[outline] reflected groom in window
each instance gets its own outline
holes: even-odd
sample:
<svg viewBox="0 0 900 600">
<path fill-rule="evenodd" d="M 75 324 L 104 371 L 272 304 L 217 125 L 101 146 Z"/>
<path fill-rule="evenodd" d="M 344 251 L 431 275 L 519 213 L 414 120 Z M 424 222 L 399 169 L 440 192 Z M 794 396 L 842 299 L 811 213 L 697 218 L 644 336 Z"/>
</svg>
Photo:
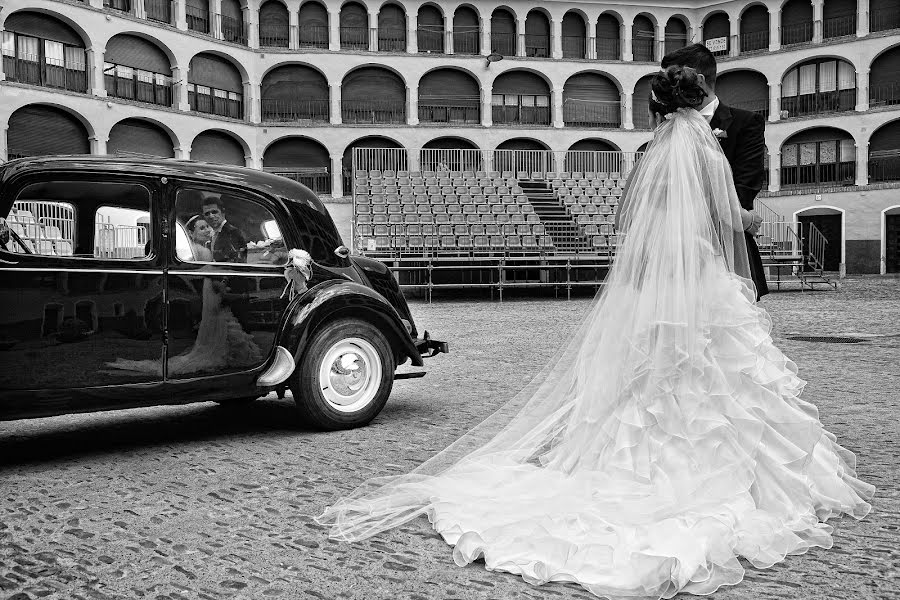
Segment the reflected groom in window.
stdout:
<svg viewBox="0 0 900 600">
<path fill-rule="evenodd" d="M 202 214 L 209 224 L 213 231 L 212 243 L 213 261 L 220 262 L 242 263 L 247 261 L 247 241 L 242 231 L 227 221 L 224 202 L 221 198 L 212 197 L 204 199 L 202 207 Z"/>
</svg>

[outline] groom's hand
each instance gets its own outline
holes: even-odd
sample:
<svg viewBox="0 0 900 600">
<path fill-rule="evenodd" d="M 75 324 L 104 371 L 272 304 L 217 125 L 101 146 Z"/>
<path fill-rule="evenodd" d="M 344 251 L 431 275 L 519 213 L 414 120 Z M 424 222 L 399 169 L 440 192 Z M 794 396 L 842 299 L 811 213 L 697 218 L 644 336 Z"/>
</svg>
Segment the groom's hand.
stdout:
<svg viewBox="0 0 900 600">
<path fill-rule="evenodd" d="M 755 236 L 758 232 L 763 221 L 762 217 L 758 215 L 755 211 L 748 211 L 744 209 L 741 209 L 742 224 L 745 232 Z"/>
</svg>

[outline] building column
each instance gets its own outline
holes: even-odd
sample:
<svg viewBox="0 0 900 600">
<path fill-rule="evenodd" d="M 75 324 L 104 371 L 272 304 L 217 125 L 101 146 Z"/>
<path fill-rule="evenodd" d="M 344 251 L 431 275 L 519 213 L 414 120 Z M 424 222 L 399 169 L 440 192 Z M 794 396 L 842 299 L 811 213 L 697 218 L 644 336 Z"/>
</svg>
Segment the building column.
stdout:
<svg viewBox="0 0 900 600">
<path fill-rule="evenodd" d="M 856 75 L 857 85 L 857 100 L 855 110 L 861 112 L 867 111 L 869 108 L 869 76 L 870 74 L 868 70 L 858 71 Z"/>
<path fill-rule="evenodd" d="M 188 29 L 186 13 L 186 0 L 177 0 L 175 4 L 175 9 L 176 13 L 175 18 L 175 25 L 177 29 L 184 31 Z"/>
<path fill-rule="evenodd" d="M 329 51 L 340 51 L 340 16 L 339 12 L 328 12 L 329 26 Z"/>
<path fill-rule="evenodd" d="M 452 14 L 444 17 L 444 48 L 445 54 L 455 54 L 454 43 Z"/>
<path fill-rule="evenodd" d="M 739 18 L 730 17 L 729 21 L 730 25 L 730 37 L 729 56 L 736 57 L 740 55 L 741 42 L 740 39 L 740 22 Z"/>
<path fill-rule="evenodd" d="M 242 9 L 242 17 L 244 22 L 244 26 L 247 30 L 246 34 L 248 47 L 256 49 L 260 48 L 259 37 L 259 29 L 258 8 L 252 10 L 249 6 Z"/>
<path fill-rule="evenodd" d="M 630 26 L 624 23 L 620 25 L 621 53 L 622 54 L 621 59 L 624 61 L 633 61 L 632 40 L 632 30 Z"/>
<path fill-rule="evenodd" d="M 779 178 L 780 168 L 780 150 L 775 148 L 769 148 L 769 186 L 768 190 L 771 192 L 778 192 L 780 189 L 780 182 Z"/>
<path fill-rule="evenodd" d="M 179 146 L 173 148 L 174 154 L 174 158 L 177 160 L 189 160 L 191 148 L 188 146 Z"/>
<path fill-rule="evenodd" d="M 774 11 L 770 10 L 769 13 L 769 28 L 770 38 L 769 51 L 772 52 L 780 50 L 781 45 L 780 40 L 781 16 L 781 11 L 777 7 Z"/>
<path fill-rule="evenodd" d="M 522 57 L 526 56 L 525 29 L 525 18 L 517 20 L 516 29 L 517 34 L 516 39 L 516 56 Z"/>
<path fill-rule="evenodd" d="M 565 124 L 564 122 L 563 105 L 563 93 L 561 88 L 557 88 L 551 92 L 552 110 L 552 126 L 555 128 L 564 128 Z"/>
<path fill-rule="evenodd" d="M 103 155 L 107 154 L 107 149 L 108 137 L 101 135 L 95 135 L 90 137 L 89 138 L 90 152 L 94 155 Z"/>
<path fill-rule="evenodd" d="M 330 156 L 331 164 L 331 176 L 332 198 L 340 198 L 344 196 L 345 192 L 343 189 L 343 156 L 340 154 L 335 154 Z M 346 193 L 350 193 L 351 190 L 347 190 Z"/>
<path fill-rule="evenodd" d="M 103 98 L 107 97 L 107 92 L 105 87 L 104 70 L 104 59 L 105 49 L 97 48 L 92 48 L 87 51 L 87 67 L 91 68 L 92 73 L 91 94 L 97 97 Z"/>
<path fill-rule="evenodd" d="M 411 86 L 407 88 L 407 105 L 408 109 L 407 118 L 407 124 L 412 125 L 419 125 L 418 110 L 418 90 Z"/>
<path fill-rule="evenodd" d="M 775 122 L 780 121 L 780 109 L 781 83 L 769 83 L 769 116 L 768 120 L 771 122 Z"/>
<path fill-rule="evenodd" d="M 660 24 L 658 23 L 656 27 L 655 57 L 656 62 L 660 62 L 665 55 L 665 24 Z"/>
<path fill-rule="evenodd" d="M 551 58 L 556 59 L 563 59 L 562 38 L 562 25 L 561 20 L 555 19 L 550 21 L 550 37 L 551 35 L 550 43 L 551 49 L 550 47 Z"/>
<path fill-rule="evenodd" d="M 418 41 L 417 37 L 418 25 L 418 19 L 417 14 L 411 17 L 407 17 L 407 47 L 406 52 L 410 54 L 414 54 L 418 53 Z"/>
<path fill-rule="evenodd" d="M 597 60 L 596 45 L 596 39 L 595 35 L 588 35 L 586 38 L 586 42 L 587 46 L 585 55 L 587 59 L 592 60 Z"/>
<path fill-rule="evenodd" d="M 245 119 L 252 123 L 261 123 L 261 87 L 256 85 L 249 81 L 245 81 L 243 84 L 245 102 L 250 104 L 245 104 Z"/>
<path fill-rule="evenodd" d="M 341 84 L 335 84 L 331 86 L 330 97 L 330 123 L 334 125 L 340 125 L 342 122 L 341 97 Z"/>
<path fill-rule="evenodd" d="M 622 99 L 622 127 L 627 130 L 634 130 L 633 115 L 633 92 L 624 92 Z"/>
<path fill-rule="evenodd" d="M 377 51 L 378 47 L 378 13 L 369 12 L 368 15 L 369 39 L 369 51 Z"/>
<path fill-rule="evenodd" d="M 812 44 L 818 44 L 822 43 L 823 37 L 823 14 L 824 0 L 812 0 L 813 16 L 813 25 L 814 27 Z"/>
<path fill-rule="evenodd" d="M 858 186 L 864 186 L 868 185 L 868 142 L 863 146 L 855 145 L 856 151 L 856 179 L 855 184 Z"/>
<path fill-rule="evenodd" d="M 221 17 L 221 0 L 210 0 L 210 9 L 212 20 L 210 27 L 210 33 L 214 39 L 223 39 Z"/>
<path fill-rule="evenodd" d="M 869 20 L 870 0 L 858 0 L 857 5 L 857 37 L 864 37 L 870 33 L 869 26 Z"/>
<path fill-rule="evenodd" d="M 8 125 L 3 125 L 0 129 L 0 160 L 7 161 L 9 160 L 8 137 Z"/>
<path fill-rule="evenodd" d="M 175 100 L 175 108 L 181 111 L 190 111 L 187 76 L 188 70 L 187 68 L 174 67 L 172 70 L 172 78 L 175 83 L 175 88 L 174 92 Z"/>
<path fill-rule="evenodd" d="M 482 127 L 492 127 L 492 89 L 483 89 L 482 93 L 483 95 L 482 99 L 481 120 Z"/>
<path fill-rule="evenodd" d="M 480 52 L 482 56 L 487 56 L 492 52 L 491 33 L 491 25 L 489 17 L 488 19 L 481 18 L 481 37 Z"/>
<path fill-rule="evenodd" d="M 299 14 L 298 10 L 289 10 L 289 48 L 293 50 L 299 49 Z"/>
</svg>

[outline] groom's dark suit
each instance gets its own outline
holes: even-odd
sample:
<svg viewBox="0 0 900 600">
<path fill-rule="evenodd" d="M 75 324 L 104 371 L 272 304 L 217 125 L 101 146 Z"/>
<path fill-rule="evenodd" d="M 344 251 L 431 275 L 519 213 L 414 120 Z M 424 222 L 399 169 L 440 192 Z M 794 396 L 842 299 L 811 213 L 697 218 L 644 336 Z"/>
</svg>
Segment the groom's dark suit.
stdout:
<svg viewBox="0 0 900 600">
<path fill-rule="evenodd" d="M 766 150 L 764 135 L 765 120 L 761 115 L 741 109 L 729 107 L 720 102 L 710 122 L 711 128 L 724 130 L 728 136 L 719 140 L 732 170 L 734 182 L 741 206 L 747 210 L 753 210 L 755 198 L 762 188 L 764 177 L 764 158 Z M 753 236 L 746 233 L 747 246 L 751 276 L 757 291 L 757 299 L 768 293 L 765 274 L 757 244 Z"/>
</svg>

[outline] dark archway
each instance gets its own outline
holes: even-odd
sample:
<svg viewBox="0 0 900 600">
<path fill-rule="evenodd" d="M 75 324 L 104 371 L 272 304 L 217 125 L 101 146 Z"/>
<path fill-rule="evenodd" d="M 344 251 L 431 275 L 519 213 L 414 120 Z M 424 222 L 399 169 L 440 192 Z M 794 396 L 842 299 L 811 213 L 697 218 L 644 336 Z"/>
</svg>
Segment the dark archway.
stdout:
<svg viewBox="0 0 900 600">
<path fill-rule="evenodd" d="M 587 50 L 586 45 L 586 28 L 584 19 L 580 13 L 573 11 L 568 11 L 564 16 L 561 24 L 562 36 L 562 46 L 563 58 L 569 58 L 582 59 L 586 57 Z"/>
<path fill-rule="evenodd" d="M 243 90 L 242 77 L 236 66 L 228 59 L 209 53 L 200 53 L 191 58 L 188 74 L 188 98 L 191 110 L 239 119 L 244 119 Z"/>
<path fill-rule="evenodd" d="M 782 188 L 854 185 L 856 176 L 856 151 L 854 139 L 851 134 L 843 130 L 831 127 L 817 127 L 792 135 L 781 146 L 781 184 Z"/>
<path fill-rule="evenodd" d="M 870 139 L 869 146 L 868 168 L 869 182 L 900 181 L 900 120 L 895 120 L 882 126 L 873 133 Z"/>
<path fill-rule="evenodd" d="M 466 6 L 462 6 L 456 9 L 453 19 L 453 52 L 457 54 L 476 55 L 480 53 L 481 43 L 481 36 L 480 19 L 478 14 L 473 8 Z"/>
<path fill-rule="evenodd" d="M 261 48 L 287 48 L 289 44 L 289 16 L 286 6 L 279 0 L 267 0 L 259 9 L 259 44 Z"/>
<path fill-rule="evenodd" d="M 419 82 L 418 97 L 418 115 L 421 123 L 444 123 L 456 125 L 477 125 L 481 124 L 480 95 L 479 83 L 471 74 L 455 69 L 446 68 L 435 70 L 425 74 Z"/>
<path fill-rule="evenodd" d="M 650 86 L 653 75 L 646 75 L 639 80 L 636 84 L 632 99 L 632 120 L 635 129 L 650 129 L 649 102 L 650 90 Z"/>
<path fill-rule="evenodd" d="M 719 99 L 728 106 L 740 108 L 755 112 L 767 118 L 769 113 L 768 83 L 764 75 L 755 71 L 743 70 L 737 70 L 724 73 L 716 78 L 716 94 Z"/>
<path fill-rule="evenodd" d="M 530 177 L 533 172 L 542 174 L 554 170 L 552 154 L 544 143 L 529 138 L 514 138 L 500 143 L 494 153 L 494 170 L 504 172 L 511 172 L 514 177 L 519 173 L 527 173 L 526 177 Z"/>
<path fill-rule="evenodd" d="M 787 72 L 782 80 L 781 103 L 782 118 L 855 110 L 857 97 L 856 82 L 856 72 L 854 66 L 846 60 L 830 58 L 817 58 L 803 62 Z"/>
<path fill-rule="evenodd" d="M 186 6 L 185 6 L 188 29 L 194 31 L 207 34 L 211 33 L 210 12 L 209 0 L 186 0 Z"/>
<path fill-rule="evenodd" d="M 342 123 L 406 123 L 406 86 L 398 75 L 386 69 L 377 67 L 364 67 L 347 74 L 342 82 Z"/>
<path fill-rule="evenodd" d="M 563 118 L 566 126 L 585 127 L 619 127 L 621 123 L 621 103 L 619 90 L 613 81 L 603 75 L 595 73 L 582 73 L 571 76 L 566 82 L 563 91 Z"/>
<path fill-rule="evenodd" d="M 681 48 L 687 45 L 688 35 L 688 31 L 687 26 L 683 19 L 674 15 L 667 22 L 665 28 L 665 54 Z"/>
<path fill-rule="evenodd" d="M 369 46 L 368 21 L 368 14 L 366 9 L 363 5 L 356 2 L 348 2 L 341 7 L 339 18 L 340 46 L 342 50 L 367 50 Z"/>
<path fill-rule="evenodd" d="M 596 55 L 598 60 L 621 60 L 621 25 L 618 19 L 612 13 L 602 13 L 598 19 L 595 29 L 595 33 Z"/>
<path fill-rule="evenodd" d="M 419 8 L 417 23 L 417 44 L 418 52 L 423 53 L 444 53 L 444 17 L 439 8 L 433 5 L 427 4 Z"/>
<path fill-rule="evenodd" d="M 107 43 L 104 59 L 104 83 L 108 96 L 133 100 L 167 106 L 172 106 L 174 96 L 170 59 L 164 51 L 151 41 L 134 35 L 119 34 L 112 37 Z"/>
<path fill-rule="evenodd" d="M 155 123 L 138 119 L 129 118 L 121 121 L 114 125 L 110 132 L 107 150 L 109 154 L 138 154 L 158 156 L 166 158 L 174 157 L 173 141 L 168 132 Z"/>
<path fill-rule="evenodd" d="M 610 142 L 600 139 L 591 138 L 578 141 L 569 148 L 566 154 L 564 168 L 565 172 L 593 173 L 594 177 L 605 179 L 613 172 L 621 172 L 622 156 L 618 148 Z"/>
<path fill-rule="evenodd" d="M 299 47 L 304 48 L 312 48 L 327 49 L 329 45 L 329 17 L 325 6 L 319 2 L 310 0 L 304 3 L 300 8 L 298 17 L 299 27 Z M 366 48 L 368 47 L 366 40 Z"/>
<path fill-rule="evenodd" d="M 730 49 L 730 20 L 728 14 L 723 12 L 717 12 L 707 17 L 703 24 L 703 43 L 712 51 L 713 55 L 719 57 L 728 56 Z"/>
<path fill-rule="evenodd" d="M 740 18 L 739 31 L 740 29 L 740 53 L 748 53 L 768 50 L 770 41 L 769 18 L 768 8 L 764 5 L 754 5 L 744 11 Z"/>
<path fill-rule="evenodd" d="M 492 95 L 492 119 L 494 124 L 520 124 L 549 126 L 551 122 L 550 99 L 550 88 L 546 81 L 536 74 L 528 71 L 518 70 L 511 70 L 503 73 L 494 80 Z"/>
<path fill-rule="evenodd" d="M 395 4 L 385 4 L 381 8 L 378 14 L 378 51 L 401 52 L 406 52 L 407 48 L 407 31 L 405 10 L 402 6 Z"/>
<path fill-rule="evenodd" d="M 437 171 L 445 168 L 450 171 L 471 172 L 481 171 L 483 167 L 482 153 L 474 143 L 466 139 L 453 137 L 442 137 L 431 140 L 423 145 L 420 155 L 420 166 L 422 171 Z"/>
<path fill-rule="evenodd" d="M 264 76 L 261 85 L 261 117 L 263 122 L 280 121 L 300 121 L 305 120 L 321 122 L 328 122 L 330 105 L 328 84 L 324 76 L 313 68 L 301 65 L 285 65 L 274 69 Z"/>
<path fill-rule="evenodd" d="M 5 78 L 10 81 L 83 93 L 88 91 L 87 62 L 84 40 L 74 29 L 61 20 L 47 14 L 24 10 L 11 14 L 4 23 L 3 44 L 3 55 Z"/>
<path fill-rule="evenodd" d="M 352 186 L 353 166 L 359 171 L 399 171 L 408 169 L 408 151 L 404 149 L 402 145 L 391 139 L 379 136 L 367 136 L 352 142 L 345 150 L 342 160 L 342 164 L 345 190 L 350 190 Z M 359 163 L 353 165 L 354 152 L 357 148 L 361 150 L 357 155 Z"/>
<path fill-rule="evenodd" d="M 247 26 L 244 21 L 242 8 L 239 0 L 221 0 L 221 13 L 217 18 L 221 32 L 222 38 L 226 41 L 244 45 L 248 44 Z"/>
<path fill-rule="evenodd" d="M 896 0 L 869 0 L 869 24 L 871 32 L 888 31 L 894 29 L 900 29 L 900 8 Z"/>
<path fill-rule="evenodd" d="M 787 46 L 797 44 L 803 44 L 811 42 L 813 38 L 813 9 L 810 0 L 788 0 L 781 8 L 781 46 Z"/>
<path fill-rule="evenodd" d="M 33 104 L 18 109 L 10 116 L 7 133 L 8 155 L 9 159 L 31 156 L 66 154 L 91 154 L 88 131 L 79 119 L 67 111 L 52 106 Z"/>
<path fill-rule="evenodd" d="M 802 231 L 803 247 L 803 256 L 809 256 L 809 242 L 812 236 L 811 225 L 825 238 L 825 244 L 822 268 L 827 271 L 839 271 L 842 259 L 843 239 L 842 231 L 843 227 L 843 214 L 838 210 L 823 207 L 805 210 L 798 214 L 797 219 Z M 806 268 L 815 268 L 815 265 L 806 264 Z"/>
<path fill-rule="evenodd" d="M 498 8 L 492 13 L 491 20 L 491 51 L 506 56 L 515 56 L 517 53 L 517 40 L 516 21 L 513 15 L 509 10 L 502 8 Z"/>
<path fill-rule="evenodd" d="M 281 139 L 271 144 L 265 151 L 263 158 L 263 167 L 266 171 L 276 173 L 299 182 L 319 194 L 330 194 L 332 189 L 331 182 L 331 164 L 329 152 L 322 144 L 309 138 L 292 136 Z"/>
<path fill-rule="evenodd" d="M 856 0 L 828 0 L 823 3 L 822 35 L 824 39 L 833 39 L 843 37 L 856 36 L 857 30 L 857 4 Z M 900 5 L 896 8 L 900 9 Z"/>
<path fill-rule="evenodd" d="M 896 46 L 875 58 L 871 64 L 869 86 L 869 100 L 870 106 L 887 106 L 900 104 L 900 46 Z"/>
<path fill-rule="evenodd" d="M 652 62 L 656 60 L 655 46 L 656 46 L 655 26 L 652 20 L 647 16 L 642 14 L 635 17 L 632 27 L 632 46 L 633 60 L 637 62 Z"/>
<path fill-rule="evenodd" d="M 194 139 L 191 146 L 191 160 L 195 160 L 228 165 L 246 166 L 245 148 L 232 135 L 220 131 L 208 130 L 197 135 Z"/>
<path fill-rule="evenodd" d="M 544 58 L 549 58 L 551 53 L 551 33 L 549 20 L 545 13 L 536 9 L 532 9 L 527 15 L 525 23 L 525 48 L 526 56 Z"/>
</svg>

